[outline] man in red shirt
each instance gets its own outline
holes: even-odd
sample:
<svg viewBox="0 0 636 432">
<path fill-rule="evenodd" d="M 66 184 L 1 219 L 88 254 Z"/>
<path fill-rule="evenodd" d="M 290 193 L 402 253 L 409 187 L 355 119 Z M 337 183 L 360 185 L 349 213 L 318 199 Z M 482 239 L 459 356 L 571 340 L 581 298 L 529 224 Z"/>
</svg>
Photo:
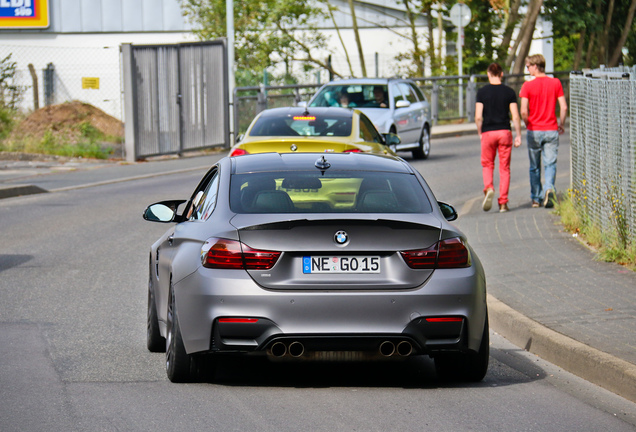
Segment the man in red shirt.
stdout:
<svg viewBox="0 0 636 432">
<path fill-rule="evenodd" d="M 521 117 L 527 126 L 527 139 L 530 165 L 529 169 L 532 207 L 539 207 L 542 200 L 545 207 L 549 208 L 553 207 L 556 200 L 555 189 L 556 168 L 559 142 L 559 135 L 564 133 L 564 127 L 567 111 L 567 105 L 560 79 L 548 77 L 545 73 L 545 58 L 540 53 L 526 57 L 526 66 L 533 79 L 524 83 L 520 91 L 521 105 Z M 545 171 L 544 186 L 541 185 L 541 164 L 542 160 Z M 556 102 L 559 103 L 559 123 L 556 117 Z"/>
</svg>

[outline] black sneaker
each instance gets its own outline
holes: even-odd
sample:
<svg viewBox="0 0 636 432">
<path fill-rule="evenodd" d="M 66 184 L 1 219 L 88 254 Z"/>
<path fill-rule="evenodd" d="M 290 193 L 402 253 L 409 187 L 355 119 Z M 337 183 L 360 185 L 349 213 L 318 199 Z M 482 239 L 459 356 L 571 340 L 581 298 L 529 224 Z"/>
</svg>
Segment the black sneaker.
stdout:
<svg viewBox="0 0 636 432">
<path fill-rule="evenodd" d="M 553 190 L 549 188 L 546 192 L 544 202 L 543 204 L 545 208 L 553 208 L 556 201 L 556 196 Z"/>
</svg>

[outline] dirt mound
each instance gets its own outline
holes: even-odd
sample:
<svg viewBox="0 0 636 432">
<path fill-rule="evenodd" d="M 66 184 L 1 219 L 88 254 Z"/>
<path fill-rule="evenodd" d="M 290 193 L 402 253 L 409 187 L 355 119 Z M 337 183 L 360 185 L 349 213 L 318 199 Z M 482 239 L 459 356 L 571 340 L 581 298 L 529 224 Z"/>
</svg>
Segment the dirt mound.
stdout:
<svg viewBox="0 0 636 432">
<path fill-rule="evenodd" d="M 29 136 L 40 140 L 48 131 L 56 135 L 61 135 L 70 142 L 77 142 L 83 133 L 86 133 L 86 125 L 89 125 L 101 132 L 109 141 L 122 141 L 124 136 L 124 127 L 121 121 L 107 114 L 98 108 L 86 103 L 78 101 L 74 101 L 61 104 L 49 106 L 36 110 L 20 123 L 13 132 L 14 136 Z"/>
</svg>

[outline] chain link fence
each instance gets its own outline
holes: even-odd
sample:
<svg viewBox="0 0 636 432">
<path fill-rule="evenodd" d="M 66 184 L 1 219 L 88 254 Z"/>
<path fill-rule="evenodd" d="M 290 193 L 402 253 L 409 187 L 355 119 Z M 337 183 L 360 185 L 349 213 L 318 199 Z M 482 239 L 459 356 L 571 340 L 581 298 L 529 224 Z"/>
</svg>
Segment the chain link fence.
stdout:
<svg viewBox="0 0 636 432">
<path fill-rule="evenodd" d="M 625 246 L 632 244 L 636 235 L 636 68 L 594 70 L 590 72 L 573 72 L 570 77 L 570 116 L 572 195 L 580 213 L 594 225 L 600 228 L 602 233 L 618 240 Z"/>
<path fill-rule="evenodd" d="M 459 76 L 412 78 L 423 92 L 431 105 L 431 113 L 433 124 L 449 121 L 464 121 L 473 122 L 476 94 L 477 90 L 488 83 L 487 75 L 467 75 Z M 235 89 L 234 96 L 235 104 L 234 108 L 235 130 L 239 134 L 244 133 L 252 120 L 256 115 L 265 109 L 297 105 L 301 101 L 307 102 L 323 84 L 307 84 L 305 85 L 266 86 L 239 87 Z M 504 83 L 514 89 L 518 93 L 527 75 L 504 75 Z M 567 72 L 552 72 L 551 74 L 561 80 L 566 98 L 569 98 L 569 71 Z"/>
<path fill-rule="evenodd" d="M 10 61 L 16 62 L 15 84 L 20 86 L 25 90 L 20 108 L 28 112 L 41 107 L 76 100 L 90 104 L 123 121 L 122 113 L 120 61 L 119 46 L 93 47 L 80 47 L 32 45 L 16 45 L 0 44 L 0 60 L 11 54 Z"/>
</svg>

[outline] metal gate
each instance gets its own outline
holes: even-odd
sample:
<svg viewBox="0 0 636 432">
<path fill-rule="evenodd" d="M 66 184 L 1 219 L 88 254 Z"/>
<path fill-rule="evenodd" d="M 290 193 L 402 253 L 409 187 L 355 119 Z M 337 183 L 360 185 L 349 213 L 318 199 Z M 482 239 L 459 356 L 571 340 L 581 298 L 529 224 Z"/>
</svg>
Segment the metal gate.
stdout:
<svg viewBox="0 0 636 432">
<path fill-rule="evenodd" d="M 123 76 L 126 160 L 132 161 L 158 155 L 179 154 L 187 151 L 221 146 L 227 148 L 229 144 L 229 113 L 226 44 L 225 40 L 218 41 L 161 45 L 141 45 L 123 44 L 121 48 Z"/>
</svg>

